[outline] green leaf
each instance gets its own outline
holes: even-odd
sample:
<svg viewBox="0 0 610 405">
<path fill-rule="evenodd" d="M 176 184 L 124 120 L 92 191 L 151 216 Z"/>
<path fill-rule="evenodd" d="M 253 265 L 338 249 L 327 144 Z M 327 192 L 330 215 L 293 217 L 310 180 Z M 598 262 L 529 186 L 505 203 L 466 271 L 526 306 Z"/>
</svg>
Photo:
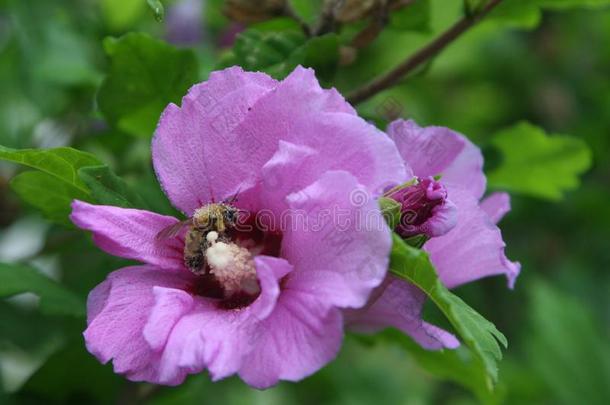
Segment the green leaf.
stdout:
<svg viewBox="0 0 610 405">
<path fill-rule="evenodd" d="M 127 208 L 146 208 L 146 204 L 142 198 L 126 184 L 124 180 L 116 175 L 107 166 L 104 165 L 100 166 L 84 167 L 78 170 L 78 175 L 90 189 L 93 200 L 98 204 L 116 206 Z"/>
<path fill-rule="evenodd" d="M 401 204 L 393 199 L 386 197 L 379 197 L 379 204 L 383 215 L 390 229 L 394 229 L 400 222 L 401 212 Z"/>
<path fill-rule="evenodd" d="M 236 40 L 233 50 L 238 64 L 246 70 L 257 71 L 263 71 L 279 79 L 284 77 L 291 71 L 286 62 L 293 51 L 303 45 L 306 41 L 304 34 L 296 31 L 278 32 L 263 32 L 256 30 L 248 30 L 239 34 Z"/>
<path fill-rule="evenodd" d="M 147 0 L 147 3 L 153 12 L 155 18 L 158 22 L 162 22 L 164 17 L 164 7 L 160 0 Z"/>
<path fill-rule="evenodd" d="M 286 0 L 290 3 L 297 14 L 306 21 L 311 24 L 315 23 L 318 17 L 322 11 L 323 5 L 324 0 Z"/>
<path fill-rule="evenodd" d="M 12 149 L 0 146 L 0 159 L 24 165 L 39 170 L 21 173 L 11 180 L 11 187 L 22 200 L 42 211 L 45 216 L 51 221 L 65 225 L 71 226 L 68 216 L 71 210 L 70 204 L 75 199 L 90 201 L 90 191 L 86 184 L 79 176 L 78 172 L 81 167 L 101 165 L 101 163 L 94 155 L 74 149 L 65 147 L 50 149 Z"/>
<path fill-rule="evenodd" d="M 76 188 L 85 193 L 89 192 L 87 187 L 78 176 L 77 172 L 79 168 L 86 166 L 98 165 L 101 163 L 94 155 L 68 147 L 64 147 L 51 149 L 12 149 L 0 145 L 0 160 L 4 160 L 24 165 L 44 172 Z"/>
<path fill-rule="evenodd" d="M 104 21 L 110 30 L 119 32 L 127 30 L 134 25 L 140 16 L 142 16 L 145 10 L 145 5 L 143 0 L 100 0 L 101 14 Z"/>
<path fill-rule="evenodd" d="M 576 189 L 579 185 L 579 176 L 591 166 L 591 152 L 583 140 L 569 136 L 559 135 L 547 136 L 543 130 L 528 123 L 522 122 L 508 129 L 501 131 L 494 135 L 491 141 L 491 145 L 499 150 L 503 159 L 498 167 L 487 174 L 490 187 L 498 188 L 542 198 L 553 200 L 560 200 L 565 192 Z"/>
<path fill-rule="evenodd" d="M 464 342 L 471 350 L 477 362 L 485 371 L 488 386 L 490 387 L 497 382 L 498 374 L 497 362 L 503 358 L 499 343 L 506 347 L 507 341 L 503 334 L 497 330 L 495 326 L 484 318 L 458 297 L 450 292 L 439 279 L 427 253 L 406 244 L 398 235 L 394 234 L 390 268 L 391 273 L 416 285 L 429 297 L 444 314 L 459 334 Z"/>
<path fill-rule="evenodd" d="M 591 8 L 602 7 L 610 5 L 610 0 L 537 0 L 537 2 L 541 7 L 551 9 L 560 9 L 583 8 Z"/>
<path fill-rule="evenodd" d="M 0 159 L 22 164 L 41 171 L 24 172 L 14 177 L 11 182 L 12 189 L 26 202 L 41 210 L 46 217 L 55 222 L 66 225 L 71 226 L 68 216 L 71 211 L 70 204 L 75 199 L 94 202 L 99 204 L 138 208 L 146 208 L 146 204 L 139 195 L 94 156 L 88 153 L 70 148 L 60 148 L 44 150 L 26 149 L 20 150 L 12 149 L 0 146 Z"/>
<path fill-rule="evenodd" d="M 556 399 L 549 398 L 550 402 L 569 404 L 577 403 L 590 404 L 606 404 L 610 394 L 610 349 L 607 335 L 600 326 L 604 323 L 598 321 L 584 302 L 573 297 L 540 280 L 536 280 L 529 285 L 530 300 L 531 304 L 529 333 L 526 340 L 528 362 L 548 386 Z"/>
<path fill-rule="evenodd" d="M 155 129 L 161 113 L 169 103 L 179 103 L 186 90 L 198 80 L 198 65 L 195 55 L 191 50 L 179 49 L 142 33 L 130 33 L 118 39 L 108 37 L 104 42 L 104 47 L 110 60 L 109 72 L 98 93 L 99 108 L 112 125 L 132 135 L 150 137 Z"/>
<path fill-rule="evenodd" d="M 20 391 L 38 397 L 45 398 L 45 402 L 60 403 L 72 403 L 74 398 L 78 398 L 78 403 L 101 404 L 115 403 L 117 395 L 122 383 L 121 377 L 113 372 L 110 366 L 101 366 L 97 360 L 86 349 L 81 336 L 75 335 L 73 339 L 65 344 L 63 348 L 56 352 L 45 362 L 43 366 L 32 375 Z"/>
<path fill-rule="evenodd" d="M 483 404 L 500 403 L 501 394 L 496 390 L 492 391 L 487 383 L 487 377 L 484 369 L 477 364 L 470 351 L 466 348 L 462 347 L 455 350 L 429 351 L 423 348 L 403 333 L 394 329 L 389 329 L 380 334 L 381 339 L 398 344 L 403 348 L 408 351 L 422 368 L 437 378 L 454 382 L 473 392 Z"/>
<path fill-rule="evenodd" d="M 283 79 L 298 65 L 314 68 L 319 78 L 327 80 L 334 75 L 338 63 L 339 55 L 338 50 L 339 46 L 338 37 L 334 34 L 328 34 L 308 40 L 302 32 L 296 31 L 272 32 L 250 29 L 238 35 L 233 50 L 234 59 L 230 61 L 252 71 L 263 71 L 278 79 Z"/>
<path fill-rule="evenodd" d="M 489 1 L 490 0 L 464 0 L 464 6 L 465 14 L 468 15 L 472 15 L 477 13 L 481 11 Z"/>
<path fill-rule="evenodd" d="M 60 25 L 48 24 L 43 26 L 43 34 L 45 45 L 36 50 L 36 60 L 32 61 L 33 77 L 63 86 L 78 86 L 88 85 L 92 87 L 97 87 L 101 80 L 101 74 L 96 68 L 91 48 L 91 43 L 80 35 L 78 30 L 68 24 Z"/>
<path fill-rule="evenodd" d="M 339 40 L 336 34 L 327 34 L 322 36 L 316 37 L 309 40 L 302 46 L 293 51 L 288 60 L 288 66 L 291 72 L 296 66 L 301 65 L 305 67 L 310 67 L 315 70 L 317 78 L 322 81 L 330 81 L 335 74 L 338 65 L 339 57 Z"/>
<path fill-rule="evenodd" d="M 389 26 L 394 29 L 404 31 L 413 31 L 428 32 L 430 29 L 431 7 L 430 0 L 417 0 L 405 7 L 391 13 L 389 21 Z"/>
<path fill-rule="evenodd" d="M 558 9 L 563 10 L 573 8 L 593 8 L 606 6 L 610 4 L 610 0 L 504 0 L 490 15 L 488 19 L 494 21 L 522 28 L 534 28 L 540 23 L 543 9 Z"/>
<path fill-rule="evenodd" d="M 34 293 L 40 297 L 40 308 L 43 313 L 55 315 L 62 315 L 83 316 L 85 307 L 83 302 L 74 294 L 56 282 L 33 269 L 24 265 L 14 264 L 0 263 L 0 297 L 4 298 L 23 293 L 28 292 Z"/>
<path fill-rule="evenodd" d="M 40 210 L 51 221 L 68 226 L 72 226 L 68 218 L 71 211 L 70 204 L 75 199 L 90 201 L 89 194 L 44 172 L 28 171 L 15 176 L 10 183 L 12 188 L 22 200 Z"/>
</svg>

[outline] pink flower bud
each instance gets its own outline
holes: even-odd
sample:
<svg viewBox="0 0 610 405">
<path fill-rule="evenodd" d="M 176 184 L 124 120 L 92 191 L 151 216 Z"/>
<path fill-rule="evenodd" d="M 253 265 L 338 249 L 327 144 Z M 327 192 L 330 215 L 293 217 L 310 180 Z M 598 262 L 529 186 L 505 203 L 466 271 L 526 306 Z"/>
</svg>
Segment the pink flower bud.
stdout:
<svg viewBox="0 0 610 405">
<path fill-rule="evenodd" d="M 401 212 L 401 219 L 399 224 L 396 229 L 396 232 L 405 238 L 423 234 L 429 237 L 435 237 L 443 235 L 450 231 L 457 224 L 457 210 L 455 205 L 449 200 L 446 188 L 438 181 L 431 177 L 420 179 L 416 184 L 399 189 L 391 193 L 389 197 L 400 203 L 402 207 Z"/>
</svg>

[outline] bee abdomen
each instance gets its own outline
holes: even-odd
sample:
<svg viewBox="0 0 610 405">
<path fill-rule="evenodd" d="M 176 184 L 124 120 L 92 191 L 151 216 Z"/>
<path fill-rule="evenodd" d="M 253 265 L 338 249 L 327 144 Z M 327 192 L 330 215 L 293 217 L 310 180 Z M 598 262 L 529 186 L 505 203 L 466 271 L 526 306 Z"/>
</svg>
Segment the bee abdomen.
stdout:
<svg viewBox="0 0 610 405">
<path fill-rule="evenodd" d="M 203 234 L 192 227 L 186 235 L 184 253 L 184 262 L 186 267 L 196 274 L 200 274 L 205 269 L 204 240 Z"/>
</svg>

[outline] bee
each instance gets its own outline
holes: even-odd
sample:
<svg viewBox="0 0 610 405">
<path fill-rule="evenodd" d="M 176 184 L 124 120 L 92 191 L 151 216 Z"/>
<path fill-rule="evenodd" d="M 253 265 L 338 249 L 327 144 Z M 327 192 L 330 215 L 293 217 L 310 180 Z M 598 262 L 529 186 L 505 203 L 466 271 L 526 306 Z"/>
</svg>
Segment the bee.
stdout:
<svg viewBox="0 0 610 405">
<path fill-rule="evenodd" d="M 222 202 L 224 203 L 213 203 L 205 205 L 195 211 L 192 217 L 163 229 L 157 234 L 156 239 L 161 240 L 171 238 L 176 236 L 181 232 L 184 227 L 188 227 L 185 237 L 184 256 L 184 262 L 186 267 L 196 274 L 204 274 L 206 265 L 205 258 L 205 253 L 208 246 L 207 235 L 214 230 L 218 235 L 219 242 L 228 238 L 227 231 L 235 228 L 238 217 L 239 210 L 230 203 Z"/>
</svg>

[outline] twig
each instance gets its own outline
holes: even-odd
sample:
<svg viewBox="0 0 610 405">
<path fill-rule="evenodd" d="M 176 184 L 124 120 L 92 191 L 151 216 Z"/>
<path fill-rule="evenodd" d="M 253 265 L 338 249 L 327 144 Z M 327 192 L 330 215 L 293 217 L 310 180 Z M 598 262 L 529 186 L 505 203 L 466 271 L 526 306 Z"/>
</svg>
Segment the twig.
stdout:
<svg viewBox="0 0 610 405">
<path fill-rule="evenodd" d="M 411 5 L 417 0 L 401 0 L 397 1 L 385 0 L 380 0 L 380 4 L 378 7 L 377 12 L 373 15 L 370 23 L 361 31 L 357 34 L 351 42 L 351 46 L 357 48 L 364 48 L 374 41 L 383 30 L 388 23 L 390 18 L 390 12 L 396 11 Z"/>
<path fill-rule="evenodd" d="M 348 95 L 347 100 L 352 104 L 357 104 L 396 84 L 406 75 L 431 58 L 436 55 L 484 17 L 503 1 L 501 0 L 491 0 L 479 13 L 469 16 L 465 16 L 438 37 L 415 53 L 389 72 L 358 89 Z"/>
<path fill-rule="evenodd" d="M 397 1 L 391 1 L 389 7 L 390 11 L 395 11 L 415 3 L 416 0 L 399 0 Z"/>
</svg>

